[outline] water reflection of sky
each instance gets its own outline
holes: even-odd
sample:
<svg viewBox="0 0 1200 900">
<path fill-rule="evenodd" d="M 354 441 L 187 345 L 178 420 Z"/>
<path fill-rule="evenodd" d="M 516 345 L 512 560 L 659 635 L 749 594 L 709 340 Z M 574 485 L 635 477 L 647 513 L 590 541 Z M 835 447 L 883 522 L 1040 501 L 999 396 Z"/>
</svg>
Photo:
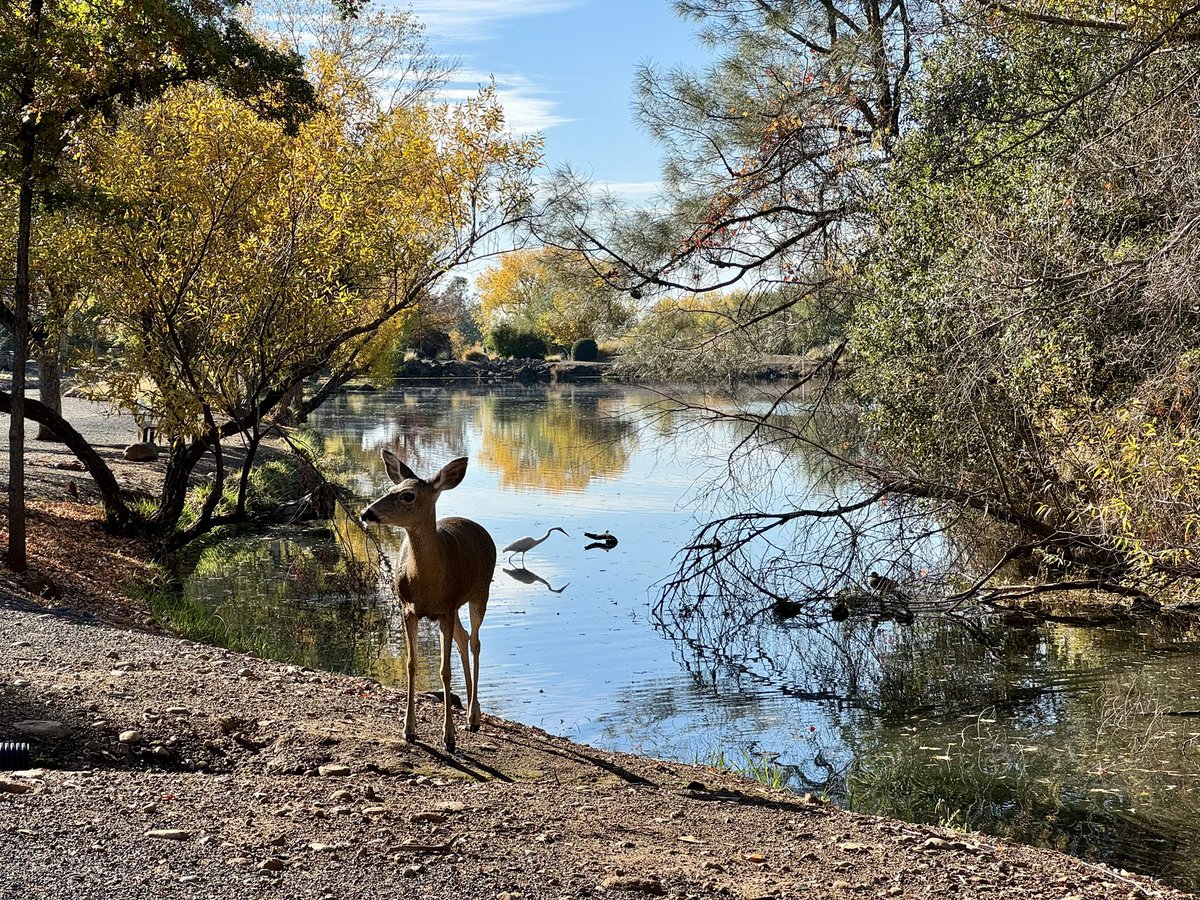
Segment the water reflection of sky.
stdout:
<svg viewBox="0 0 1200 900">
<path fill-rule="evenodd" d="M 739 433 L 725 426 L 648 410 L 656 395 L 617 386 L 447 389 L 431 387 L 338 397 L 312 418 L 317 438 L 367 497 L 387 488 L 379 447 L 397 448 L 424 477 L 455 455 L 472 458 L 465 482 L 439 500 L 439 515 L 466 515 L 487 527 L 500 547 L 523 535 L 540 536 L 553 525 L 565 528 L 525 555 L 525 567 L 543 580 L 524 584 L 502 573 L 510 564 L 502 553 L 482 634 L 481 702 L 485 711 L 593 744 L 690 761 L 718 761 L 742 767 L 769 761 L 794 788 L 823 792 L 856 808 L 988 829 L 1167 874 L 1182 885 L 1200 885 L 1196 849 L 1198 742 L 1191 720 L 1163 718 L 1154 709 L 1200 709 L 1200 654 L 1193 634 L 1147 631 L 1141 635 L 1062 628 L 971 634 L 943 622 L 919 621 L 915 629 L 851 621 L 810 631 L 765 620 L 735 648 L 733 665 L 697 644 L 669 640 L 652 620 L 658 586 L 692 533 L 696 515 L 721 511 L 720 464 Z M 312 642 L 285 651 L 395 681 L 403 670 L 403 632 L 386 610 L 344 619 L 365 622 L 363 634 L 336 641 L 328 628 L 310 627 Z M 303 618 L 302 605 L 287 599 L 286 560 L 265 565 L 259 588 L 243 572 L 230 599 L 232 573 L 193 579 L 188 591 L 225 604 L 220 615 L 233 622 L 232 606 L 274 603 L 277 616 Z M 781 456 L 759 459 L 802 495 L 809 475 L 801 462 Z M 610 552 L 585 549 L 584 531 L 616 534 L 620 544 Z M 436 668 L 434 629 L 422 631 L 423 669 L 428 682 Z M 1147 716 L 1167 736 L 1145 738 Z M 673 437 L 669 425 L 691 425 Z"/>
</svg>

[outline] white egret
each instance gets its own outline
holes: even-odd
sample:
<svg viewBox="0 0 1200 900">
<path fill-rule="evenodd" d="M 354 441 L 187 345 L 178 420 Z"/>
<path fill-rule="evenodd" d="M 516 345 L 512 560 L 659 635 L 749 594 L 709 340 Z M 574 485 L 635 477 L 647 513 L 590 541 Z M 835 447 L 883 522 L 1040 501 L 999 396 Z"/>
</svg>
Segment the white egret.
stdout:
<svg viewBox="0 0 1200 900">
<path fill-rule="evenodd" d="M 509 554 L 509 561 L 511 564 L 511 556 L 516 553 L 522 554 L 522 566 L 524 566 L 524 556 L 527 551 L 535 547 L 547 539 L 553 531 L 558 531 L 569 537 L 571 536 L 562 528 L 556 526 L 551 528 L 540 538 L 536 539 L 529 536 L 525 536 L 518 539 L 503 548 L 502 552 Z"/>
</svg>

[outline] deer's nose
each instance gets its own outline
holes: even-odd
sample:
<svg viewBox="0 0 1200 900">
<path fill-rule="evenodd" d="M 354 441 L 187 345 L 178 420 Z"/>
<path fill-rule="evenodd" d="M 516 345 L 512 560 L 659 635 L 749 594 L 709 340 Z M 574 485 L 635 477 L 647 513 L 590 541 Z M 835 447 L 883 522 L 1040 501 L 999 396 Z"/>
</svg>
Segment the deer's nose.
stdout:
<svg viewBox="0 0 1200 900">
<path fill-rule="evenodd" d="M 363 509 L 360 514 L 360 519 L 365 522 L 375 522 L 379 521 L 378 516 L 370 507 Z"/>
</svg>

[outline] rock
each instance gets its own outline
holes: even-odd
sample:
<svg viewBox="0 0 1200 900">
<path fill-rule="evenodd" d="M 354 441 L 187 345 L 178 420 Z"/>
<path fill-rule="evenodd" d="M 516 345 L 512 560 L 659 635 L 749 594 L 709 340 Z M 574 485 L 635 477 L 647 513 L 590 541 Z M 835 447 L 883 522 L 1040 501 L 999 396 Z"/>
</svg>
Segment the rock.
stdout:
<svg viewBox="0 0 1200 900">
<path fill-rule="evenodd" d="M 282 860 L 276 857 L 271 857 L 260 862 L 257 868 L 261 871 L 283 871 L 286 867 L 286 863 Z"/>
<path fill-rule="evenodd" d="M 344 802 L 352 800 L 353 796 L 351 792 L 342 788 L 341 790 L 335 791 L 331 796 L 330 800 L 337 802 Z"/>
<path fill-rule="evenodd" d="M 227 861 L 229 865 L 234 866 L 242 867 L 250 865 L 251 860 L 245 857 L 234 857 Z"/>
<path fill-rule="evenodd" d="M 133 729 L 129 729 L 121 732 L 118 738 L 119 742 L 127 744 L 134 744 L 139 743 L 142 739 L 142 734 L 139 730 Z"/>
<path fill-rule="evenodd" d="M 10 683 L 14 687 L 22 687 L 27 686 L 31 683 L 26 679 L 20 678 L 16 678 Z"/>
<path fill-rule="evenodd" d="M 318 775 L 326 777 L 345 777 L 352 774 L 350 767 L 342 764 L 328 764 L 318 767 Z"/>
<path fill-rule="evenodd" d="M 29 793 L 34 788 L 30 785 L 20 782 L 11 781 L 0 779 L 0 793 L 21 794 Z"/>
<path fill-rule="evenodd" d="M 434 805 L 434 808 L 439 811 L 449 813 L 455 813 L 464 811 L 466 807 L 464 803 L 460 801 L 447 800 L 439 802 Z"/>
<path fill-rule="evenodd" d="M 185 706 L 171 706 L 166 708 L 165 712 L 169 715 L 180 716 L 186 717 L 191 716 L 192 712 L 190 708 Z"/>
<path fill-rule="evenodd" d="M 167 840 L 181 841 L 185 841 L 190 838 L 191 834 L 187 831 L 182 829 L 154 829 L 145 832 L 145 836 Z"/>
<path fill-rule="evenodd" d="M 182 883 L 190 883 L 198 881 L 201 877 L 198 875 L 190 874 L 188 875 L 184 875 L 179 877 L 179 881 Z"/>
<path fill-rule="evenodd" d="M 382 806 L 368 806 L 361 809 L 362 814 L 370 816 L 375 815 L 381 815 L 387 813 L 387 808 Z"/>
<path fill-rule="evenodd" d="M 159 448 L 155 444 L 148 442 L 136 442 L 127 446 L 124 451 L 124 459 L 128 461 L 140 462 L 153 461 L 157 460 L 159 456 Z"/>
<path fill-rule="evenodd" d="M 60 722 L 48 720 L 26 720 L 13 723 L 12 727 L 18 732 L 39 738 L 48 739 L 64 738 L 70 735 L 70 730 Z"/>
<path fill-rule="evenodd" d="M 338 849 L 337 845 L 313 842 L 309 844 L 310 849 L 318 853 L 327 853 L 336 851 Z"/>
</svg>

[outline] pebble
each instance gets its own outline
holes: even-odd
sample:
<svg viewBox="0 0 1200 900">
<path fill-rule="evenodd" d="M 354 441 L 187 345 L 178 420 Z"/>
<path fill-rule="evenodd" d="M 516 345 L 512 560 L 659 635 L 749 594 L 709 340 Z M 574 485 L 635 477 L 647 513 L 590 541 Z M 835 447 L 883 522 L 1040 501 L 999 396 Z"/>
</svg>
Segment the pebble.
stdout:
<svg viewBox="0 0 1200 900">
<path fill-rule="evenodd" d="M 142 813 L 153 813 L 157 811 L 158 807 L 156 803 L 151 802 L 142 807 Z"/>
<path fill-rule="evenodd" d="M 318 767 L 318 772 L 320 776 L 333 777 L 342 777 L 351 775 L 351 770 L 349 766 L 338 764 L 329 764 Z"/>
<path fill-rule="evenodd" d="M 338 850 L 337 845 L 313 842 L 308 845 L 314 852 L 321 853 L 332 852 Z"/>
<path fill-rule="evenodd" d="M 381 815 L 387 813 L 387 808 L 382 806 L 366 806 L 361 811 L 363 815 Z"/>
<path fill-rule="evenodd" d="M 238 670 L 238 676 L 242 678 L 254 678 L 255 674 L 252 669 L 245 667 Z"/>
<path fill-rule="evenodd" d="M 22 678 L 16 678 L 11 682 L 12 686 L 17 687 L 22 687 L 27 686 L 31 683 L 29 680 Z"/>
<path fill-rule="evenodd" d="M 286 867 L 286 863 L 282 860 L 276 857 L 270 857 L 259 863 L 258 868 L 261 871 L 283 871 Z"/>
<path fill-rule="evenodd" d="M 182 829 L 155 829 L 145 832 L 145 836 L 169 840 L 184 841 L 191 837 L 190 832 Z"/>
<path fill-rule="evenodd" d="M 228 865 L 241 867 L 250 865 L 251 860 L 245 857 L 234 857 L 228 860 Z"/>
<path fill-rule="evenodd" d="M 350 815 L 353 811 L 351 807 L 345 806 L 337 806 L 330 811 L 335 815 Z"/>
<path fill-rule="evenodd" d="M 139 743 L 142 738 L 142 733 L 138 730 L 134 729 L 130 729 L 121 732 L 118 739 L 121 743 L 130 744 Z"/>
<path fill-rule="evenodd" d="M 342 788 L 341 790 L 335 791 L 331 796 L 331 800 L 338 802 L 343 802 L 352 800 L 353 796 L 351 792 Z"/>
<path fill-rule="evenodd" d="M 169 715 L 182 716 L 192 716 L 192 711 L 189 707 L 183 706 L 172 706 L 166 708 L 165 712 Z"/>
<path fill-rule="evenodd" d="M 179 881 L 182 883 L 191 883 L 199 880 L 200 876 L 192 874 L 180 876 Z"/>
</svg>

